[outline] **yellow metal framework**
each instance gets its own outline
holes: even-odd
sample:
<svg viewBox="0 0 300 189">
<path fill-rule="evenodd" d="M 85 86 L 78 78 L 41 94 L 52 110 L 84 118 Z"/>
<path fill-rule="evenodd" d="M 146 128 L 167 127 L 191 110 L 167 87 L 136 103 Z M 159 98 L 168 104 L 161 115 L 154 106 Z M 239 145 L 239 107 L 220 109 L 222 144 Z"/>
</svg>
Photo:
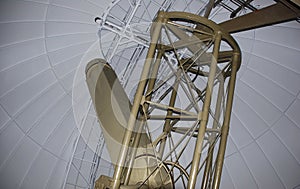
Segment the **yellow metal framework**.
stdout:
<svg viewBox="0 0 300 189">
<path fill-rule="evenodd" d="M 228 134 L 236 76 L 241 60 L 241 54 L 240 49 L 235 40 L 224 30 L 220 26 L 205 18 L 193 14 L 180 12 L 164 12 L 160 11 L 153 23 L 151 30 L 151 41 L 132 105 L 129 101 L 114 71 L 104 60 L 97 59 L 90 62 L 86 69 L 87 81 L 92 98 L 104 135 L 110 157 L 115 166 L 113 178 L 103 175 L 96 181 L 95 188 L 190 188 L 219 188 Z M 170 73 L 161 78 L 160 74 L 167 64 Z"/>
</svg>

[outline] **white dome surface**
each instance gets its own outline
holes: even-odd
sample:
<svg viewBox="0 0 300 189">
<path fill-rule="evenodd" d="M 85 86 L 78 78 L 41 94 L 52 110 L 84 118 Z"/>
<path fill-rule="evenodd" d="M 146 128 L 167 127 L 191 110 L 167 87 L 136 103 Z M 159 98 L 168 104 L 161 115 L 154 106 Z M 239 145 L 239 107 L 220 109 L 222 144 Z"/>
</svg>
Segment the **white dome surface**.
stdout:
<svg viewBox="0 0 300 189">
<path fill-rule="evenodd" d="M 72 101 L 72 86 L 77 67 L 86 51 L 98 40 L 96 24 L 94 18 L 102 15 L 110 0 L 17 0 L 1 0 L 0 5 L 0 183 L 0 188 L 6 189 L 17 188 L 32 189 L 51 188 L 55 189 L 64 187 L 75 188 L 71 183 L 84 183 L 86 178 L 70 165 L 80 145 L 86 146 L 85 141 L 79 138 L 79 134 L 73 112 Z M 245 32 L 234 34 L 243 52 L 242 67 L 238 74 L 230 132 L 227 148 L 221 188 L 251 189 L 255 188 L 266 189 L 281 188 L 296 189 L 300 188 L 300 66 L 300 24 L 296 21 Z M 217 21 L 230 17 L 228 13 L 221 11 L 211 19 Z M 93 154 L 87 150 L 86 157 L 92 158 Z M 85 168 L 81 160 L 80 166 L 81 170 Z M 88 174 L 89 170 L 83 170 Z"/>
</svg>

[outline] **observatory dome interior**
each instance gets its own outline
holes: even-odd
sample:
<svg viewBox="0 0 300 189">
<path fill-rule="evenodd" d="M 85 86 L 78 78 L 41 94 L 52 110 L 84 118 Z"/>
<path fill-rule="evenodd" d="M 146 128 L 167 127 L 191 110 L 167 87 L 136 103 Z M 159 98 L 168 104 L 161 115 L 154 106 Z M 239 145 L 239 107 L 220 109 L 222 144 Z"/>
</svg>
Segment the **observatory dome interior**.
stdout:
<svg viewBox="0 0 300 189">
<path fill-rule="evenodd" d="M 106 56 L 110 45 L 114 43 L 107 33 L 99 33 L 99 25 L 95 20 L 96 16 L 101 18 L 115 1 L 103 0 L 0 0 L 0 189 L 25 189 L 92 188 L 95 180 L 102 173 L 112 174 L 112 166 L 105 157 L 106 150 L 101 132 L 97 129 L 98 123 L 87 92 L 84 71 L 87 62 L 95 58 L 105 58 L 111 63 L 117 73 L 121 73 L 123 68 L 115 63 L 118 52 Z M 300 189 L 300 27 L 299 20 L 287 22 L 232 34 L 242 50 L 242 63 L 238 73 L 229 133 L 220 188 L 251 189 Z M 171 10 L 198 12 L 207 1 L 203 0 L 175 0 Z M 208 17 L 217 23 L 230 19 L 230 12 L 221 6 Z M 252 5 L 258 9 L 276 3 L 270 0 L 253 0 Z M 149 20 L 143 20 L 146 25 L 151 20 L 154 8 L 147 6 L 147 0 L 142 0 L 140 6 L 149 12 Z M 126 16 L 126 12 L 120 6 L 110 11 L 118 16 Z M 129 82 L 126 91 L 130 99 L 135 82 Z M 133 72 L 130 77 L 138 77 L 140 73 Z M 158 4 L 172 1 L 154 0 Z M 129 2 L 137 2 L 133 0 L 125 0 Z M 223 0 L 225 4 L 231 0 Z M 102 156 L 101 162 L 98 156 Z"/>
</svg>

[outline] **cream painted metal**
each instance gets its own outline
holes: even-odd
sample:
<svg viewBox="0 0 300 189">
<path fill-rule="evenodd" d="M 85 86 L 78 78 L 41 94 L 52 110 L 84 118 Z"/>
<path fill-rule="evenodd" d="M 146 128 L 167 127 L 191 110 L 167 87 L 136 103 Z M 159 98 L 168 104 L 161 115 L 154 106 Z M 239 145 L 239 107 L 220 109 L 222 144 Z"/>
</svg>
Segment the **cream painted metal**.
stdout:
<svg viewBox="0 0 300 189">
<path fill-rule="evenodd" d="M 112 69 L 104 60 L 100 59 L 95 59 L 88 64 L 86 68 L 87 81 L 89 89 L 95 108 L 99 120 L 109 153 L 112 162 L 115 163 L 117 162 L 117 158 L 121 149 L 122 145 L 122 141 L 125 133 L 127 129 L 127 121 L 130 116 L 131 106 L 132 106 L 128 98 L 115 73 Z M 142 143 L 139 144 L 143 149 L 149 142 L 147 135 L 143 134 L 142 137 Z"/>
<path fill-rule="evenodd" d="M 122 147 L 122 142 L 125 132 L 128 130 L 126 126 L 130 116 L 131 106 L 132 106 L 128 98 L 115 73 L 109 65 L 103 59 L 95 59 L 88 64 L 86 69 L 87 81 L 92 99 L 100 122 L 101 128 L 112 163 L 116 165 L 120 151 Z M 138 158 L 135 162 L 135 168 L 133 174 L 136 178 L 131 179 L 129 183 L 134 185 L 140 181 L 139 179 L 147 178 L 147 172 L 146 170 L 150 168 L 153 171 L 156 167 L 157 163 L 153 157 L 154 156 L 153 149 L 148 149 L 146 146 L 150 144 L 150 140 L 144 132 L 140 137 L 140 141 L 138 145 L 138 149 L 136 154 Z M 159 180 L 159 175 L 163 170 L 162 174 L 167 175 L 167 168 L 164 167 L 161 171 L 156 171 L 156 175 L 151 177 L 151 181 L 150 188 L 156 188 L 160 183 L 156 181 Z M 107 177 L 101 177 L 96 183 L 95 188 L 103 188 L 106 186 L 102 184 L 106 182 L 102 180 Z M 165 186 L 172 185 L 171 178 L 169 175 L 169 179 L 164 184 Z M 144 156 L 145 154 L 152 154 L 152 156 Z"/>
</svg>

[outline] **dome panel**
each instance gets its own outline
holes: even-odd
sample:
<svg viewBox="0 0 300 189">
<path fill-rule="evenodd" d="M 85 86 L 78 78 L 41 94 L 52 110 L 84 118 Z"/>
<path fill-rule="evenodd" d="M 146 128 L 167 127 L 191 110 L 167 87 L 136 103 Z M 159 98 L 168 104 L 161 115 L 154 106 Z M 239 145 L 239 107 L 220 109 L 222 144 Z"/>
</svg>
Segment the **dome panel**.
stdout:
<svg viewBox="0 0 300 189">
<path fill-rule="evenodd" d="M 25 81 L 28 80 L 33 77 L 37 74 L 42 72 L 50 68 L 47 57 L 44 55 L 22 62 L 0 72 L 0 86 L 1 84 L 0 92 L 0 96 L 4 95 L 4 94 L 13 89 L 20 84 Z"/>
<path fill-rule="evenodd" d="M 47 15 L 47 21 L 67 22 L 72 22 L 76 21 L 76 23 L 80 23 L 91 24 L 95 17 L 96 16 L 92 15 L 79 11 L 74 11 L 74 10 L 69 8 L 61 7 L 54 5 L 50 5 L 48 6 Z"/>
<path fill-rule="evenodd" d="M 229 19 L 227 18 L 230 18 L 230 13 L 227 11 L 223 12 L 218 12 L 214 15 L 213 15 L 209 17 L 217 23 L 220 23 Z"/>
<path fill-rule="evenodd" d="M 56 104 L 61 99 L 64 94 L 64 90 L 62 88 L 58 83 L 55 83 L 52 85 L 47 89 L 38 97 L 31 103 L 27 105 L 25 109 L 17 115 L 15 119 L 22 129 L 22 130 L 26 132 L 34 126 L 42 117 L 46 116 L 48 110 Z M 49 102 L 51 102 L 50 106 Z"/>
<path fill-rule="evenodd" d="M 44 146 L 47 149 L 53 153 L 58 155 L 60 156 L 63 152 L 63 150 L 74 130 L 74 126 L 75 124 L 73 114 L 72 110 L 71 112 L 70 110 L 64 118 L 61 124 L 58 125 L 55 129 L 49 136 Z"/>
<path fill-rule="evenodd" d="M 67 173 L 68 163 L 65 161 L 59 160 L 61 161 L 57 161 L 55 168 L 54 168 L 48 181 L 47 182 L 47 186 L 44 188 L 51 189 L 55 189 L 62 188 L 64 183 L 65 174 Z"/>
<path fill-rule="evenodd" d="M 239 39 L 241 38 L 252 39 L 254 44 L 255 42 L 255 34 L 256 30 L 248 30 L 244 31 L 232 34 L 232 35 L 236 40 L 237 38 L 237 42 L 239 43 Z M 242 48 L 241 50 L 243 50 Z"/>
<path fill-rule="evenodd" d="M 4 96 L 0 98 L 0 102 L 5 110 L 7 111 L 9 115 L 15 115 L 20 109 L 25 107 L 30 101 L 35 99 L 38 95 L 40 93 L 54 83 L 56 79 L 51 70 L 47 70 L 20 85 L 13 90 L 8 93 Z"/>
<path fill-rule="evenodd" d="M 258 8 L 261 8 L 272 5 L 273 4 L 275 3 L 273 1 L 263 0 L 255 0 L 257 1 L 253 2 L 253 5 Z"/>
<path fill-rule="evenodd" d="M 0 112 L 1 120 L 1 127 L 9 121 L 10 117 L 6 112 L 13 115 L 12 119 L 20 124 L 19 128 L 10 124 L 1 129 L 2 135 L 12 129 L 13 135 L 9 134 L 14 140 L 24 136 L 21 129 L 37 141 L 33 141 L 27 138 L 33 148 L 40 145 L 44 150 L 35 158 L 35 153 L 23 144 L 1 135 L 1 139 L 6 146 L 1 146 L 4 153 L 4 148 L 8 149 L 7 156 L 12 151 L 22 151 L 24 156 L 32 155 L 31 162 L 25 161 L 20 158 L 13 156 L 7 161 L 1 159 L 1 186 L 7 184 L 2 181 L 8 177 L 17 181 L 8 183 L 8 187 L 19 188 L 18 186 L 14 187 L 15 182 L 22 188 L 62 188 L 68 170 L 68 166 L 76 143 L 74 143 L 78 133 L 74 119 L 72 109 L 71 97 L 66 94 L 63 90 L 71 90 L 76 66 L 78 65 L 82 56 L 92 43 L 97 40 L 97 26 L 94 22 L 94 17 L 102 14 L 101 6 L 107 6 L 105 2 L 95 2 L 75 0 L 71 3 L 67 1 L 52 0 L 51 5 L 43 4 L 49 2 L 41 0 L 31 1 L 1 1 L 1 16 L 0 21 L 4 27 L 0 32 L 4 37 L 0 42 L 1 52 L 0 50 L 1 63 L 0 68 L 2 77 L 6 79 L 3 83 L 5 88 L 1 88 L 1 108 Z M 11 170 L 19 173 L 15 175 L 11 174 L 6 177 L 2 177 L 2 171 L 6 172 Z M 20 168 L 16 171 L 16 165 L 23 164 Z M 17 153 L 17 157 L 22 157 L 21 153 Z M 15 167 L 11 165 L 18 160 Z"/>
<path fill-rule="evenodd" d="M 263 96 L 265 98 L 275 106 L 282 112 L 283 112 L 288 108 L 295 98 L 296 97 L 272 81 L 261 75 L 257 73 L 249 68 L 241 78 L 241 80 L 252 88 L 259 94 Z"/>
<path fill-rule="evenodd" d="M 11 189 L 15 188 L 19 188 L 28 170 L 34 162 L 37 155 L 40 150 L 40 147 L 27 137 L 25 137 L 21 142 L 20 146 L 18 146 L 16 150 L 12 153 L 9 159 L 5 164 L 5 166 L 1 168 L 0 173 L 0 188 Z"/>
<path fill-rule="evenodd" d="M 261 57 L 253 56 L 251 59 L 251 64 L 247 64 L 249 65 L 247 66 L 256 72 L 259 73 L 269 79 L 273 81 L 283 88 L 285 89 L 294 95 L 298 94 L 299 90 L 300 90 L 298 86 L 294 84 L 296 83 L 300 83 L 300 79 L 299 74 L 296 73 L 286 68 L 285 67 L 266 59 Z M 258 51 L 262 51 L 268 47 L 261 44 L 261 46 L 257 47 L 253 50 L 256 55 Z"/>
<path fill-rule="evenodd" d="M 46 53 L 45 49 L 44 40 L 40 39 L 34 39 L 36 40 L 31 40 L 14 44 L 9 46 L 1 47 L 0 55 L 1 59 L 0 69 L 1 71 L 4 69 L 17 64 L 36 57 Z"/>
<path fill-rule="evenodd" d="M 93 33 L 75 33 L 66 35 L 48 36 L 46 39 L 47 50 L 49 51 L 53 51 L 57 50 L 74 45 L 77 45 L 82 43 L 95 41 L 97 38 L 97 36 L 94 31 Z M 77 39 L 81 39 L 80 41 Z M 77 63 L 78 65 L 78 62 Z"/>
<path fill-rule="evenodd" d="M 236 145 L 238 149 L 240 149 L 245 146 L 252 142 L 253 140 L 252 136 L 251 135 L 247 129 L 245 127 L 240 121 L 238 117 L 234 112 L 231 117 L 231 121 L 230 130 L 231 136 L 235 142 L 235 146 Z"/>
<path fill-rule="evenodd" d="M 299 114 L 300 110 L 300 100 L 298 99 L 296 99 L 286 112 L 287 117 L 289 117 L 300 129 L 300 118 Z"/>
<path fill-rule="evenodd" d="M 275 26 L 266 27 L 257 29 L 255 34 L 256 40 L 260 40 L 268 43 L 275 44 L 271 50 L 274 48 L 279 47 L 279 48 L 283 46 L 283 47 L 290 48 L 297 50 L 299 50 L 300 48 L 300 39 L 299 37 L 300 33 L 300 29 L 291 28 L 287 27 L 283 27 L 279 25 L 275 25 Z M 282 56 L 277 55 L 277 56 L 282 58 Z M 289 50 L 283 50 L 283 52 L 284 52 Z M 272 33 L 272 35 L 269 34 Z M 284 57 L 287 58 L 289 57 Z"/>
<path fill-rule="evenodd" d="M 6 0 L 0 2 L 0 22 L 8 22 L 29 21 L 43 21 L 45 20 L 47 5 L 45 4 L 38 3 L 27 1 Z"/>
<path fill-rule="evenodd" d="M 44 144 L 49 136 L 54 130 L 54 129 L 60 125 L 65 118 L 66 115 L 69 110 L 70 112 L 71 106 L 71 98 L 67 95 L 64 96 L 64 97 L 60 99 L 60 101 L 47 112 L 47 116 L 43 117 L 35 126 L 35 128 L 31 130 L 29 136 L 31 137 L 40 144 Z"/>
<path fill-rule="evenodd" d="M 244 82 L 241 79 L 237 84 L 237 88 L 240 89 L 236 91 L 236 94 L 241 98 L 242 98 L 245 103 L 254 110 L 259 117 L 266 122 L 268 126 L 270 126 L 280 117 L 281 113 L 275 106 L 258 93 L 252 88 Z M 246 72 L 244 75 L 246 75 L 247 71 Z"/>
<path fill-rule="evenodd" d="M 295 139 L 299 139 L 300 137 L 300 128 L 294 123 L 284 115 L 281 118 L 272 128 L 272 130 L 280 140 L 293 155 L 298 162 L 299 165 L 300 163 L 300 146 L 298 142 L 295 142 Z"/>
<path fill-rule="evenodd" d="M 79 135 L 79 132 L 77 128 L 72 125 L 73 127 L 72 132 L 70 136 L 66 135 L 65 138 L 67 138 L 67 143 L 65 144 L 63 144 L 63 149 L 60 155 L 60 158 L 65 161 L 69 164 L 70 164 L 71 159 L 74 152 L 74 146 L 76 146 L 76 141 Z M 67 177 L 67 172 L 65 172 L 66 175 L 63 177 L 65 178 Z"/>
<path fill-rule="evenodd" d="M 52 0 L 51 3 L 51 4 L 63 7 L 66 7 L 70 9 L 73 9 L 74 12 L 84 12 L 90 14 L 94 14 L 100 16 L 101 16 L 102 13 L 106 8 L 110 2 L 109 0 L 100 0 L 102 1 L 96 0 L 73 0 L 72 3 L 62 0 Z M 75 20 L 74 18 L 73 22 Z"/>
<path fill-rule="evenodd" d="M 74 22 L 64 22 L 50 21 L 46 23 L 46 37 L 56 36 L 61 35 L 75 34 L 80 33 L 95 33 L 97 28 L 95 25 L 89 24 L 80 23 Z"/>
<path fill-rule="evenodd" d="M 27 189 L 32 189 L 45 188 L 48 180 L 55 165 L 58 159 L 48 152 L 44 150 L 41 150 L 31 166 L 22 183 L 22 188 Z M 42 167 L 47 167 L 48 169 L 47 171 L 41 172 L 40 169 Z"/>
<path fill-rule="evenodd" d="M 2 129 L 6 123 L 10 120 L 10 116 L 8 116 L 8 115 L 2 107 L 1 105 L 0 108 L 0 134 L 2 131 Z"/>
<path fill-rule="evenodd" d="M 256 111 L 249 107 L 249 105 L 242 100 L 242 97 L 240 97 L 237 95 L 235 95 L 233 107 L 233 113 L 239 115 L 239 119 L 242 123 L 249 131 L 249 132 L 253 138 L 256 138 L 268 129 L 268 127 L 266 123 L 262 120 L 256 112 Z M 243 112 L 242 114 L 239 112 Z"/>
<path fill-rule="evenodd" d="M 226 158 L 225 162 L 227 169 L 228 172 L 233 182 L 234 188 L 238 188 L 251 189 L 258 188 L 256 183 L 252 175 L 244 161 L 240 153 L 236 153 Z"/>
<path fill-rule="evenodd" d="M 0 42 L 1 46 L 3 46 L 23 41 L 26 41 L 34 39 L 42 38 L 44 34 L 44 23 L 42 22 L 16 22 L 12 23 L 1 23 L 0 32 L 0 36 L 6 36 L 0 38 Z"/>
<path fill-rule="evenodd" d="M 59 78 L 60 80 L 62 85 L 69 95 L 70 94 L 71 94 L 72 89 L 73 85 L 74 78 L 76 71 L 77 70 L 71 70 L 71 72 L 70 72 L 62 77 L 63 78 Z"/>
<path fill-rule="evenodd" d="M 242 54 L 243 52 L 242 57 L 243 57 L 245 52 L 250 53 L 251 53 L 254 45 L 254 41 L 251 37 L 250 39 L 248 35 L 248 37 L 239 36 L 236 36 L 235 38 L 238 42 L 239 47 L 242 49 Z M 243 61 L 242 65 L 244 63 Z"/>
<path fill-rule="evenodd" d="M 279 26 L 287 28 L 300 29 L 300 26 L 297 21 L 289 21 L 291 22 L 287 22 L 276 25 Z"/>
<path fill-rule="evenodd" d="M 231 188 L 235 188 L 234 187 L 232 180 L 232 179 L 229 174 L 226 166 L 224 164 L 222 173 L 221 186 L 224 188 L 229 188 L 227 189 Z"/>
<path fill-rule="evenodd" d="M 15 123 L 16 122 L 10 122 L 5 128 L 5 129 L 1 131 L 0 138 L 0 147 L 1 151 L 0 156 L 0 160 L 1 164 L 0 165 L 0 171 L 4 165 L 4 164 L 8 159 L 12 152 L 18 144 L 23 137 L 24 135 L 22 131 L 18 127 Z"/>
<path fill-rule="evenodd" d="M 277 45 L 270 43 L 264 42 L 260 42 L 258 43 L 258 47 L 259 49 L 254 53 L 257 55 L 266 59 L 270 60 L 275 63 L 279 65 L 284 67 L 293 72 L 300 73 L 300 66 L 298 62 L 299 53 L 299 49 L 295 49 L 289 48 L 285 46 Z M 277 52 L 279 53 L 274 53 Z"/>
<path fill-rule="evenodd" d="M 258 185 L 258 187 L 263 189 L 266 188 L 272 188 L 281 189 L 285 188 L 281 180 L 276 173 L 274 169 L 267 158 L 266 157 L 264 153 L 256 143 L 257 142 L 254 142 L 249 145 L 241 150 L 241 154 L 245 160 L 245 161 L 255 180 Z"/>
<path fill-rule="evenodd" d="M 244 63 L 242 63 L 240 68 L 237 74 L 237 81 L 242 77 L 244 73 L 247 69 L 247 65 L 251 59 L 252 54 L 246 52 L 242 52 L 243 56 L 242 54 L 242 62 Z"/>
<path fill-rule="evenodd" d="M 49 51 L 48 54 L 50 61 L 52 65 L 53 66 L 64 61 L 68 60 L 73 57 L 81 54 L 83 55 L 86 50 L 91 46 L 92 42 L 85 42 L 79 44 L 73 45 L 63 48 L 53 51 Z"/>
<path fill-rule="evenodd" d="M 50 0 L 29 0 L 27 1 L 31 1 L 39 3 L 49 3 Z"/>
<path fill-rule="evenodd" d="M 300 166 L 293 156 L 290 153 L 287 149 L 273 133 L 272 131 L 269 131 L 263 135 L 257 140 L 258 144 L 261 148 L 268 159 L 274 168 L 276 172 L 284 184 L 286 189 L 287 188 L 293 188 L 298 184 L 299 180 L 300 170 Z M 282 162 L 286 162 L 283 165 Z"/>
<path fill-rule="evenodd" d="M 79 63 L 82 57 L 82 55 L 77 55 L 79 56 L 76 56 L 58 64 L 54 66 L 53 65 L 53 70 L 54 70 L 58 78 L 61 78 L 67 74 L 73 71 L 77 68 L 78 64 L 78 61 Z"/>
</svg>

